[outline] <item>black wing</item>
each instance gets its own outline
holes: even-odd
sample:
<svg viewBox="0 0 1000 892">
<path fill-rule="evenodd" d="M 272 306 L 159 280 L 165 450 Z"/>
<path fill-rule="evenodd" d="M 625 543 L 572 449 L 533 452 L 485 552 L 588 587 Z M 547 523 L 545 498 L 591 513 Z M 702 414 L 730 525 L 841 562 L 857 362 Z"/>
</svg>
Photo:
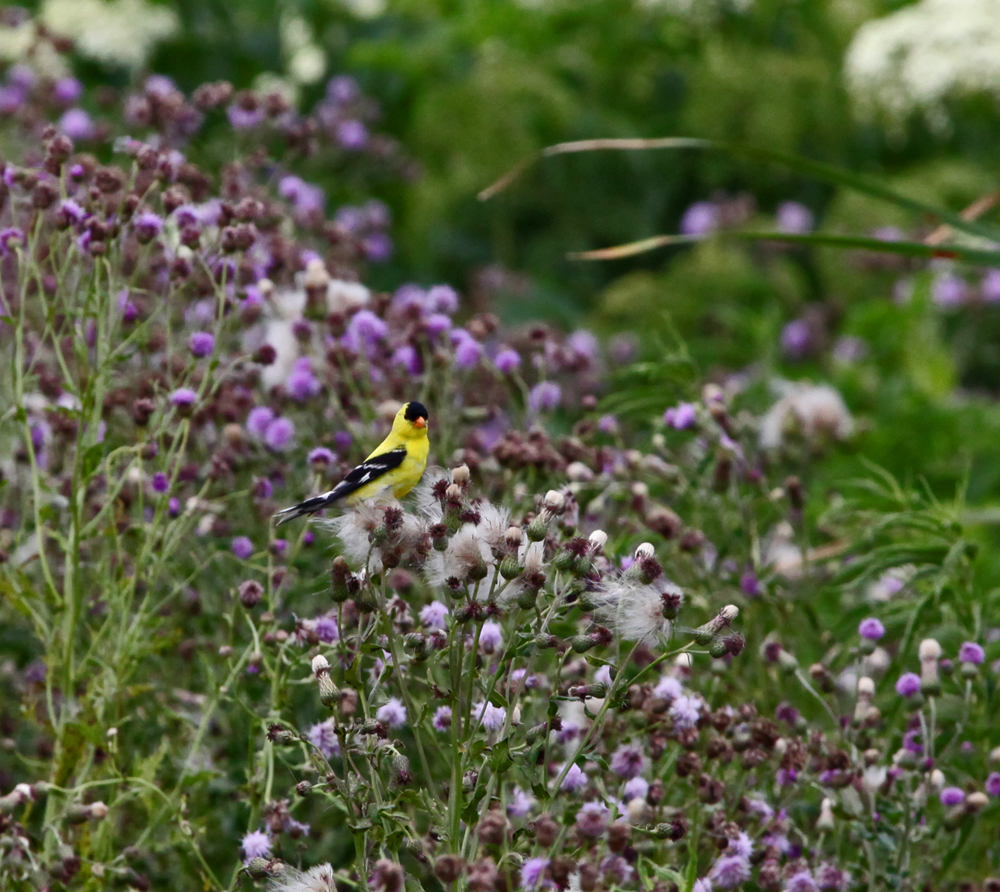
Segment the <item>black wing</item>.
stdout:
<svg viewBox="0 0 1000 892">
<path fill-rule="evenodd" d="M 277 513 L 278 525 L 301 516 L 314 513 L 353 493 L 387 473 L 401 465 L 407 454 L 404 446 L 368 459 L 350 471 L 343 480 L 328 492 L 312 498 Z"/>
</svg>

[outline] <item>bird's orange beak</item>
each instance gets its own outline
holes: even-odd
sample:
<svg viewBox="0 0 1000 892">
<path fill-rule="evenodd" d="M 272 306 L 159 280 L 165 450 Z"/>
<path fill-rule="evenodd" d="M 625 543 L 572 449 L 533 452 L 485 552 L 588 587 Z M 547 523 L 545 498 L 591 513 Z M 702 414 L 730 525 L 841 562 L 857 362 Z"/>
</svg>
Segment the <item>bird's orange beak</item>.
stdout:
<svg viewBox="0 0 1000 892">
<path fill-rule="evenodd" d="M 417 428 L 422 429 L 427 427 L 427 421 L 424 417 L 419 417 L 413 422 L 413 426 Z"/>
</svg>

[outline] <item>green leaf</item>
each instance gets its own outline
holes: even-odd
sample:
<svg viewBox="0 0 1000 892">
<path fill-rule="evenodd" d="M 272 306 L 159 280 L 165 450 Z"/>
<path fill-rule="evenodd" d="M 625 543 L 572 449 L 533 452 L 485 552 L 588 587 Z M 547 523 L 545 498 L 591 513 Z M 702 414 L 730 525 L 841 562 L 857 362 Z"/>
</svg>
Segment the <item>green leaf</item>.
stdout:
<svg viewBox="0 0 1000 892">
<path fill-rule="evenodd" d="M 497 774 L 501 774 L 507 770 L 513 763 L 509 750 L 509 738 L 504 738 L 492 747 L 488 756 L 487 763 L 492 770 Z"/>
</svg>

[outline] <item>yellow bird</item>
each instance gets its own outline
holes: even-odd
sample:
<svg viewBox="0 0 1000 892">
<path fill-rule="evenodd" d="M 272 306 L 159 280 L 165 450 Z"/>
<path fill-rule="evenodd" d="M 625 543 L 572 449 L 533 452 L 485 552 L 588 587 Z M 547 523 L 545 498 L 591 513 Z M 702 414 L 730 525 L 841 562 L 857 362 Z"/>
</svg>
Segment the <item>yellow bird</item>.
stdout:
<svg viewBox="0 0 1000 892">
<path fill-rule="evenodd" d="M 411 401 L 403 405 L 395 416 L 391 431 L 379 446 L 359 465 L 349 472 L 343 480 L 330 490 L 277 513 L 278 525 L 292 519 L 318 511 L 344 498 L 349 505 L 378 495 L 388 490 L 397 499 L 409 493 L 420 480 L 426 467 L 429 449 L 427 409 L 419 402 Z"/>
</svg>

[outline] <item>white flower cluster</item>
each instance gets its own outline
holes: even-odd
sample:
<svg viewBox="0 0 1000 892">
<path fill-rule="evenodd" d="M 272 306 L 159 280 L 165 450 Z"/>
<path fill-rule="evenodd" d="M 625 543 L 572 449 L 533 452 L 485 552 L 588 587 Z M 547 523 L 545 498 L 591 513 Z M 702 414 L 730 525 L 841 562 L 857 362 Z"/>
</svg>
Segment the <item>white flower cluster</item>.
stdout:
<svg viewBox="0 0 1000 892">
<path fill-rule="evenodd" d="M 789 434 L 798 433 L 810 444 L 818 444 L 827 438 L 842 440 L 847 438 L 854 432 L 854 423 L 841 395 L 831 386 L 792 382 L 777 382 L 773 387 L 782 395 L 761 420 L 759 442 L 762 449 L 775 449 L 781 447 Z"/>
<path fill-rule="evenodd" d="M 179 19 L 174 11 L 162 5 L 154 5 L 144 0 L 46 0 L 41 11 L 42 21 L 55 33 L 73 40 L 78 51 L 84 55 L 102 62 L 122 65 L 132 68 L 141 68 L 157 44 L 173 36 L 179 28 Z"/>
<path fill-rule="evenodd" d="M 944 104 L 948 97 L 984 93 L 1000 98 L 1000 0 L 922 0 L 882 18 L 865 23 L 855 35 L 845 57 L 845 78 L 860 112 L 869 115 L 878 110 L 895 122 L 914 112 L 923 112 L 932 126 L 947 127 L 948 119 Z"/>
</svg>

